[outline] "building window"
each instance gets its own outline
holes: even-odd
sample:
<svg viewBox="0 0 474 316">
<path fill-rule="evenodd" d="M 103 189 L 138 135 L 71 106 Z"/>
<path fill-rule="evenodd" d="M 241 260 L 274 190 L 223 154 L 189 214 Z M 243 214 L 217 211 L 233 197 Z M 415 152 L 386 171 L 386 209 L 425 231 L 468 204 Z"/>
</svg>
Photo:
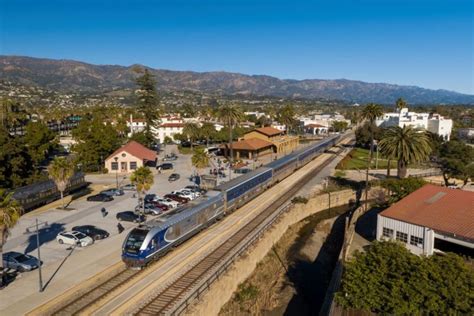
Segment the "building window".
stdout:
<svg viewBox="0 0 474 316">
<path fill-rule="evenodd" d="M 383 231 L 382 234 L 384 237 L 393 238 L 394 234 L 394 230 L 392 229 L 388 229 L 390 228 L 383 227 Z"/>
<path fill-rule="evenodd" d="M 423 238 L 422 238 L 415 236 L 410 236 L 410 244 L 418 247 L 423 247 Z"/>
<path fill-rule="evenodd" d="M 397 231 L 396 234 L 396 240 L 401 241 L 405 243 L 409 242 L 408 241 L 408 234 L 401 232 Z"/>
<path fill-rule="evenodd" d="M 112 162 L 111 165 L 111 169 L 114 170 L 118 170 L 118 162 Z"/>
<path fill-rule="evenodd" d="M 137 168 L 137 162 L 133 161 L 131 161 L 130 164 L 130 170 L 136 170 Z"/>
</svg>

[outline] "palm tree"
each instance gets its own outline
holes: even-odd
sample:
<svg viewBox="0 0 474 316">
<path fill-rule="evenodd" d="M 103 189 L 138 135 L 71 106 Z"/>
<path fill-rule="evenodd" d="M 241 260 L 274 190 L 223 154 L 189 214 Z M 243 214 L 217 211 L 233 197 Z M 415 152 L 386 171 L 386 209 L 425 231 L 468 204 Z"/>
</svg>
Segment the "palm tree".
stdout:
<svg viewBox="0 0 474 316">
<path fill-rule="evenodd" d="M 229 131 L 229 144 L 230 156 L 229 181 L 231 178 L 231 168 L 234 162 L 233 152 L 232 148 L 233 140 L 233 129 L 237 123 L 243 120 L 244 116 L 243 111 L 238 107 L 234 105 L 224 105 L 219 108 L 217 115 L 220 119 L 227 127 Z"/>
<path fill-rule="evenodd" d="M 60 157 L 56 157 L 48 167 L 49 176 L 55 183 L 61 195 L 62 209 L 65 209 L 64 202 L 64 192 L 69 184 L 71 178 L 74 174 L 74 165 L 72 161 L 65 158 Z"/>
<path fill-rule="evenodd" d="M 373 103 L 368 103 L 364 108 L 361 113 L 360 118 L 365 121 L 368 121 L 371 127 L 370 131 L 371 137 L 370 150 L 367 165 L 366 173 L 365 194 L 365 210 L 368 211 L 368 180 L 371 162 L 373 157 L 374 141 L 374 132 L 372 126 L 374 125 L 377 118 L 383 115 L 383 110 L 381 106 Z"/>
<path fill-rule="evenodd" d="M 143 209 L 143 202 L 141 198 L 142 195 L 146 194 L 146 192 L 150 189 L 154 182 L 154 178 L 152 173 L 149 168 L 143 166 L 134 171 L 130 177 L 131 183 L 136 185 L 137 195 L 138 193 L 138 198 Z"/>
<path fill-rule="evenodd" d="M 194 153 L 191 159 L 192 159 L 192 164 L 196 169 L 200 170 L 205 168 L 209 166 L 209 157 L 206 151 L 202 148 L 197 148 L 194 152 Z"/>
<path fill-rule="evenodd" d="M 288 133 L 288 135 L 291 130 L 291 129 L 295 124 L 296 119 L 295 121 L 296 112 L 294 107 L 290 104 L 286 105 L 278 112 L 277 117 L 277 121 L 281 124 L 282 124 L 286 125 Z"/>
<path fill-rule="evenodd" d="M 200 137 L 200 129 L 198 124 L 197 123 L 189 122 L 184 125 L 183 131 L 182 133 L 190 140 L 191 144 L 191 150 L 193 150 L 193 143 L 196 139 Z"/>
<path fill-rule="evenodd" d="M 22 209 L 18 202 L 12 198 L 13 193 L 7 193 L 7 191 L 3 189 L 0 189 L 0 253 L 0 258 L 4 257 L 3 256 L 3 246 L 6 242 L 10 231 L 15 225 L 18 221 L 22 213 Z M 0 270 L 2 271 L 2 275 L 0 281 L 0 287 L 4 285 L 3 260 L 0 260 Z"/>
<path fill-rule="evenodd" d="M 422 130 L 413 128 L 412 126 L 405 126 L 402 128 L 398 126 L 394 126 L 387 129 L 382 139 L 379 143 L 380 151 L 388 157 L 392 157 L 397 160 L 397 176 L 400 178 L 405 178 L 407 173 L 407 167 L 409 163 L 426 161 L 432 149 L 429 136 Z"/>
<path fill-rule="evenodd" d="M 400 113 L 401 109 L 406 108 L 408 104 L 407 103 L 403 98 L 398 98 L 396 101 L 396 108 Z"/>
<path fill-rule="evenodd" d="M 213 137 L 215 135 L 216 131 L 214 124 L 208 122 L 204 122 L 201 127 L 199 131 L 200 136 L 205 138 L 206 140 L 206 145 L 208 148 L 209 144 L 209 139 Z"/>
</svg>

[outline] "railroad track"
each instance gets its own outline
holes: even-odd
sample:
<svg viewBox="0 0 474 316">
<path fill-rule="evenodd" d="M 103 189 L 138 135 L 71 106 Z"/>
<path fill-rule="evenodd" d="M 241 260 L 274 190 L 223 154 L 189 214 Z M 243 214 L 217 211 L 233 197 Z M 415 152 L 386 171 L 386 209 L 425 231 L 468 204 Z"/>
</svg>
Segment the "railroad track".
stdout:
<svg viewBox="0 0 474 316">
<path fill-rule="evenodd" d="M 79 314 L 90 305 L 95 303 L 106 296 L 108 294 L 138 275 L 140 272 L 140 270 L 135 270 L 127 269 L 124 264 L 123 268 L 115 275 L 94 287 L 90 290 L 74 298 L 73 301 L 69 302 L 50 314 L 51 315 L 64 316 L 77 315 Z"/>
<path fill-rule="evenodd" d="M 335 159 L 335 156 L 344 149 L 340 149 L 334 156 L 325 160 L 321 165 L 317 167 L 300 179 L 297 183 L 278 198 L 267 208 L 241 229 L 235 233 L 207 256 L 201 260 L 193 267 L 179 277 L 173 282 L 162 290 L 152 295 L 143 306 L 133 313 L 136 315 L 170 315 L 177 314 L 176 309 L 179 302 L 186 301 L 186 296 L 193 290 L 212 269 L 217 266 L 240 244 L 249 236 L 255 232 L 257 228 L 263 224 L 272 214 L 276 212 L 289 200 L 309 181 Z"/>
<path fill-rule="evenodd" d="M 314 170 L 299 180 L 297 184 L 279 198 L 268 208 L 260 214 L 243 228 L 228 239 L 221 245 L 213 251 L 204 259 L 200 261 L 192 268 L 181 276 L 173 283 L 167 287 L 157 295 L 152 297 L 143 307 L 139 309 L 138 314 L 167 314 L 174 305 L 174 302 L 178 301 L 183 298 L 190 288 L 191 288 L 217 263 L 227 256 L 233 249 L 262 223 L 268 216 L 274 212 L 289 199 L 307 182 L 316 174 L 329 164 L 333 159 L 329 158 Z M 82 313 L 90 306 L 97 303 L 113 293 L 123 285 L 135 279 L 138 279 L 140 275 L 152 267 L 153 264 L 141 270 L 136 270 L 128 269 L 124 266 L 116 273 L 106 280 L 68 300 L 60 304 L 54 306 L 53 310 L 49 311 L 47 315 L 78 315 Z"/>
</svg>

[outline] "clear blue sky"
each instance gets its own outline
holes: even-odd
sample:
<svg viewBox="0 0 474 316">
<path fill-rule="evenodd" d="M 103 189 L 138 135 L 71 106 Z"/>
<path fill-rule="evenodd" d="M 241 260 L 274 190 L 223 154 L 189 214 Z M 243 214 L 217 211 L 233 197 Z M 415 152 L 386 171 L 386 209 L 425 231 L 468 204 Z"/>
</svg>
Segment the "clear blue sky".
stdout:
<svg viewBox="0 0 474 316">
<path fill-rule="evenodd" d="M 29 56 L 79 60 L 96 64 L 114 64 L 127 65 L 138 63 L 157 68 L 177 70 L 212 71 L 220 70 L 252 74 L 265 74 L 285 78 L 303 79 L 310 78 L 332 79 L 343 78 L 374 82 L 384 82 L 419 86 L 436 89 L 440 88 L 474 94 L 473 0 L 388 0 L 356 1 L 248 0 L 171 0 L 167 1 L 75 0 L 0 0 L 0 54 Z"/>
</svg>

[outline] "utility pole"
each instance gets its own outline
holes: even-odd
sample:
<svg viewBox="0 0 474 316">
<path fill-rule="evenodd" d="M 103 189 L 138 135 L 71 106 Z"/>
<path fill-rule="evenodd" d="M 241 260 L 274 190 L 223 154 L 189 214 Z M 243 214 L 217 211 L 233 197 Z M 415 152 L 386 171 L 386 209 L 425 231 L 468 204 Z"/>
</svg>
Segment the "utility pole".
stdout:
<svg viewBox="0 0 474 316">
<path fill-rule="evenodd" d="M 118 161 L 118 157 L 115 157 L 114 160 L 115 160 L 117 169 L 116 170 L 116 187 L 118 190 L 118 168 L 119 170 Z"/>
<path fill-rule="evenodd" d="M 36 218 L 36 235 L 37 247 L 38 257 L 39 265 L 38 263 L 39 281 L 39 292 L 43 292 L 43 283 L 42 278 L 41 263 L 40 246 L 39 233 L 38 224 L 39 226 L 38 219 Z"/>
</svg>

